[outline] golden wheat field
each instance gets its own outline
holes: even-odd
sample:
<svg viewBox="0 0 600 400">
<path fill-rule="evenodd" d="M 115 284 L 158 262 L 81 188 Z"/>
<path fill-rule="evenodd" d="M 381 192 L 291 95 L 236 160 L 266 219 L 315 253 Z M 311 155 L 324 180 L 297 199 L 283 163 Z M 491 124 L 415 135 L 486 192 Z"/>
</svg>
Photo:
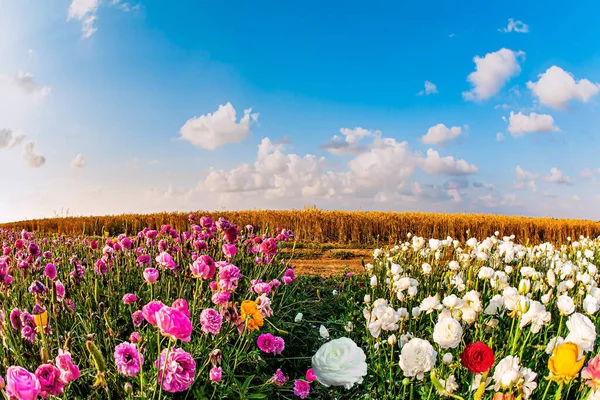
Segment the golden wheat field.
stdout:
<svg viewBox="0 0 600 400">
<path fill-rule="evenodd" d="M 500 235 L 515 235 L 517 241 L 535 243 L 546 242 L 564 242 L 569 237 L 589 236 L 594 237 L 600 235 L 600 223 L 588 220 L 541 218 L 479 214 L 453 214 L 410 212 L 385 212 L 329 211 L 310 208 L 302 210 L 260 210 L 238 211 L 194 212 L 197 216 L 205 215 L 215 218 L 222 217 L 235 221 L 241 226 L 250 224 L 260 229 L 283 227 L 290 229 L 295 233 L 297 240 L 303 243 L 331 243 L 360 245 L 387 244 L 398 242 L 409 233 L 430 237 L 450 237 L 464 241 L 470 237 L 486 237 L 498 231 Z M 156 228 L 168 223 L 175 229 L 185 229 L 189 226 L 188 213 L 179 212 L 165 213 L 149 214 L 129 214 L 104 216 L 53 218 L 15 222 L 2 225 L 5 227 L 53 233 L 99 235 L 106 231 L 111 235 L 136 233 L 145 227 Z"/>
</svg>

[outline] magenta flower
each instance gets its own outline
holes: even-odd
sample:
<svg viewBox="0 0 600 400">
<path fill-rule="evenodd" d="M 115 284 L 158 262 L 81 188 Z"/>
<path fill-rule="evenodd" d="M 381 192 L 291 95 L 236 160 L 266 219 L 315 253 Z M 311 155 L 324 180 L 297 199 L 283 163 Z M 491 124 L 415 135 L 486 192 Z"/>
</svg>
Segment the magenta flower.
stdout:
<svg viewBox="0 0 600 400">
<path fill-rule="evenodd" d="M 158 301 L 152 301 L 142 307 L 142 314 L 145 320 L 152 325 L 157 325 L 157 319 L 156 315 L 160 309 L 166 306 L 162 302 Z"/>
<path fill-rule="evenodd" d="M 144 278 L 148 284 L 151 284 L 157 281 L 159 276 L 159 271 L 154 268 L 146 268 L 143 273 Z"/>
<path fill-rule="evenodd" d="M 188 343 L 193 329 L 191 322 L 185 314 L 178 310 L 164 305 L 156 314 L 156 326 L 160 329 L 162 334 L 174 340 L 178 339 Z"/>
<path fill-rule="evenodd" d="M 39 294 L 44 295 L 48 292 L 46 286 L 39 281 L 36 280 L 29 286 L 28 291 L 31 294 Z"/>
<path fill-rule="evenodd" d="M 140 266 L 147 265 L 145 266 L 150 265 L 151 259 L 150 255 L 148 254 L 142 254 L 138 256 L 137 261 L 138 265 Z"/>
<path fill-rule="evenodd" d="M 61 349 L 58 350 L 58 355 L 55 359 L 55 363 L 61 374 L 61 378 L 66 384 L 79 378 L 80 374 L 79 368 L 72 361 L 70 353 Z"/>
<path fill-rule="evenodd" d="M 223 244 L 222 249 L 223 252 L 226 258 L 227 257 L 229 259 L 233 258 L 237 252 L 237 247 L 233 244 Z"/>
<path fill-rule="evenodd" d="M 140 353 L 135 345 L 127 342 L 125 342 L 116 346 L 114 352 L 115 362 L 118 372 L 126 376 L 131 377 L 135 376 L 139 373 L 144 361 L 143 355 Z"/>
<path fill-rule="evenodd" d="M 277 355 L 281 354 L 283 351 L 285 347 L 285 343 L 283 338 L 281 337 L 275 337 L 273 343 L 273 353 Z"/>
<path fill-rule="evenodd" d="M 50 263 L 46 265 L 44 272 L 45 275 L 48 279 L 53 280 L 55 279 L 57 275 L 57 271 L 55 266 L 52 264 Z"/>
<path fill-rule="evenodd" d="M 309 395 L 310 391 L 310 385 L 308 382 L 300 380 L 296 380 L 294 383 L 294 394 L 299 397 L 299 398 L 304 399 Z"/>
<path fill-rule="evenodd" d="M 258 346 L 260 350 L 266 353 L 272 353 L 274 350 L 274 341 L 275 337 L 271 334 L 269 333 L 265 333 L 267 334 L 262 334 L 258 336 L 257 342 L 257 346 Z"/>
<path fill-rule="evenodd" d="M 99 275 L 105 275 L 108 271 L 108 266 L 105 258 L 103 257 L 99 259 L 98 259 L 95 264 L 95 272 Z"/>
<path fill-rule="evenodd" d="M 231 294 L 228 292 L 218 292 L 214 293 L 211 299 L 214 304 L 219 305 L 223 305 L 227 303 L 230 299 Z"/>
<path fill-rule="evenodd" d="M 281 370 L 282 369 L 277 369 L 277 370 L 273 376 L 269 379 L 269 382 L 274 384 L 277 386 L 284 386 L 288 379 L 289 378 L 285 377 L 285 376 Z"/>
<path fill-rule="evenodd" d="M 313 382 L 317 380 L 317 378 L 315 374 L 314 373 L 313 368 L 311 368 L 307 370 L 306 375 L 306 380 L 309 382 Z"/>
<path fill-rule="evenodd" d="M 65 288 L 61 281 L 60 280 L 56 280 L 54 283 L 56 291 L 57 300 L 60 302 L 62 302 L 65 296 Z"/>
<path fill-rule="evenodd" d="M 91 240 L 90 243 L 90 247 L 92 250 L 96 250 L 98 247 L 98 241 L 94 240 Z"/>
<path fill-rule="evenodd" d="M 6 372 L 6 388 L 5 386 L 6 393 L 10 399 L 29 400 L 35 400 L 40 392 L 41 386 L 36 376 L 20 366 L 10 366 Z"/>
<path fill-rule="evenodd" d="M 186 300 L 180 298 L 180 299 L 175 300 L 172 305 L 172 308 L 176 309 L 180 311 L 189 318 L 191 315 L 189 309 L 188 304 Z"/>
<path fill-rule="evenodd" d="M 222 316 L 216 310 L 208 308 L 202 311 L 200 316 L 201 330 L 205 333 L 211 333 L 216 336 L 219 333 L 222 326 Z"/>
<path fill-rule="evenodd" d="M 51 396 L 58 396 L 64 393 L 64 381 L 60 378 L 61 372 L 58 368 L 50 364 L 41 364 L 34 373 L 40 385 L 40 396 L 45 399 Z"/>
<path fill-rule="evenodd" d="M 255 283 L 254 283 L 252 287 L 251 286 L 251 291 L 259 295 L 265 294 L 269 294 L 271 290 L 271 286 L 270 284 L 265 282 L 260 281 Z"/>
<path fill-rule="evenodd" d="M 218 274 L 218 286 L 221 290 L 228 291 L 233 291 L 237 288 L 238 282 L 242 275 L 237 267 L 231 264 L 221 267 Z"/>
<path fill-rule="evenodd" d="M 145 232 L 145 237 L 148 239 L 154 239 L 158 236 L 158 232 L 155 230 L 149 230 Z"/>
<path fill-rule="evenodd" d="M 270 257 L 274 256 L 277 252 L 278 248 L 277 243 L 271 238 L 270 238 L 263 241 L 260 246 L 260 252 Z"/>
<path fill-rule="evenodd" d="M 141 326 L 142 322 L 144 321 L 145 317 L 142 311 L 139 310 L 132 313 L 132 319 L 134 327 L 138 327 Z"/>
<path fill-rule="evenodd" d="M 20 317 L 21 313 L 18 308 L 15 308 L 11 311 L 10 316 L 11 326 L 16 330 L 20 330 L 22 327 L 22 325 Z"/>
<path fill-rule="evenodd" d="M 140 340 L 141 342 L 141 335 L 136 331 L 135 331 L 130 334 L 130 342 L 134 343 L 134 344 L 139 342 Z"/>
<path fill-rule="evenodd" d="M 288 284 L 292 282 L 295 278 L 295 274 L 293 269 L 287 269 L 284 273 L 284 275 L 281 280 L 284 284 Z"/>
<path fill-rule="evenodd" d="M 177 265 L 174 261 L 172 256 L 168 253 L 164 251 L 162 251 L 155 259 L 155 260 L 161 267 L 172 270 L 176 268 Z"/>
<path fill-rule="evenodd" d="M 193 276 L 197 278 L 207 279 L 211 279 L 214 277 L 216 270 L 216 266 L 214 260 L 210 256 L 206 255 L 200 255 L 190 266 L 190 268 Z"/>
<path fill-rule="evenodd" d="M 155 361 L 155 367 L 159 370 L 158 379 L 163 390 L 172 393 L 185 391 L 192 385 L 194 381 L 196 365 L 191 355 L 180 348 L 175 348 L 170 350 L 167 358 L 167 353 L 168 349 L 165 349 L 161 352 L 160 359 Z"/>
<path fill-rule="evenodd" d="M 221 380 L 222 376 L 222 369 L 219 367 L 213 367 L 209 372 L 209 377 L 210 381 L 214 382 L 218 382 Z"/>
<path fill-rule="evenodd" d="M 131 304 L 136 302 L 137 300 L 136 294 L 128 293 L 123 296 L 122 300 L 124 304 Z"/>
<path fill-rule="evenodd" d="M 213 222 L 212 218 L 203 216 L 203 217 L 200 218 L 200 226 L 202 226 L 204 228 L 208 228 L 212 227 L 213 223 Z"/>
</svg>

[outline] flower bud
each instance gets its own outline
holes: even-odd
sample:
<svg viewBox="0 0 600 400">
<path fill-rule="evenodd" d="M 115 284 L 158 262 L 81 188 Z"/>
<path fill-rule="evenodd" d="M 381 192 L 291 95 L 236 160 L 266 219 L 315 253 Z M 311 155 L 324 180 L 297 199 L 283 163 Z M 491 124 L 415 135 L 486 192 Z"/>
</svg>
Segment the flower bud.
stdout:
<svg viewBox="0 0 600 400">
<path fill-rule="evenodd" d="M 132 385 L 128 382 L 124 384 L 124 390 L 128 396 L 133 394 L 133 389 Z"/>
<path fill-rule="evenodd" d="M 392 334 L 392 335 L 388 337 L 387 341 L 389 345 L 393 346 L 397 343 L 397 339 L 395 335 L 396 334 Z"/>
<path fill-rule="evenodd" d="M 528 293 L 530 293 L 529 292 L 531 288 L 531 282 L 528 280 L 530 279 L 521 279 L 521 280 L 518 286 L 518 290 L 520 294 L 524 295 Z"/>
</svg>

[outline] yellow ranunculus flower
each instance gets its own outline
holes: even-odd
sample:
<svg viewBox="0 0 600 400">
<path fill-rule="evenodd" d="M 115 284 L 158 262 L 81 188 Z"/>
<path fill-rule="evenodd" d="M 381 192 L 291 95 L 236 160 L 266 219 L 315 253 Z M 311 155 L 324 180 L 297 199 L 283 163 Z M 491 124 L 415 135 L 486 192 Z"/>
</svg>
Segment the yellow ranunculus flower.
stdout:
<svg viewBox="0 0 600 400">
<path fill-rule="evenodd" d="M 255 301 L 248 300 L 244 300 L 241 305 L 241 316 L 247 323 L 247 327 L 249 331 L 252 331 L 260 328 L 264 324 L 264 320 L 262 315 Z"/>
<path fill-rule="evenodd" d="M 570 342 L 565 342 L 554 349 L 553 353 L 548 362 L 548 367 L 552 373 L 549 379 L 560 383 L 568 383 L 572 380 L 577 377 L 579 372 L 583 366 L 585 359 L 584 355 L 578 360 L 580 352 L 579 346 L 577 344 Z"/>
<path fill-rule="evenodd" d="M 33 315 L 34 319 L 34 322 L 37 328 L 44 328 L 47 326 L 48 322 L 48 315 L 47 311 L 42 312 L 44 313 L 39 314 L 35 314 Z"/>
</svg>

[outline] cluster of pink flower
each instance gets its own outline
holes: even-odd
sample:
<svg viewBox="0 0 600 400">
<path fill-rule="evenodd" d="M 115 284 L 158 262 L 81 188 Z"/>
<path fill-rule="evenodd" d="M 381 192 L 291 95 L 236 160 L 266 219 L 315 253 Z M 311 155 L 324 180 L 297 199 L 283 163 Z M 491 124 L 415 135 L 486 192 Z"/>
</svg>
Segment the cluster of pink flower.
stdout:
<svg viewBox="0 0 600 400">
<path fill-rule="evenodd" d="M 310 383 L 317 380 L 312 368 L 309 368 L 306 373 L 305 380 L 299 379 L 294 381 L 294 394 L 300 398 L 304 399 L 309 396 L 310 390 Z M 275 373 L 269 380 L 269 382 L 277 386 L 284 386 L 288 380 L 280 368 Z"/>
</svg>

